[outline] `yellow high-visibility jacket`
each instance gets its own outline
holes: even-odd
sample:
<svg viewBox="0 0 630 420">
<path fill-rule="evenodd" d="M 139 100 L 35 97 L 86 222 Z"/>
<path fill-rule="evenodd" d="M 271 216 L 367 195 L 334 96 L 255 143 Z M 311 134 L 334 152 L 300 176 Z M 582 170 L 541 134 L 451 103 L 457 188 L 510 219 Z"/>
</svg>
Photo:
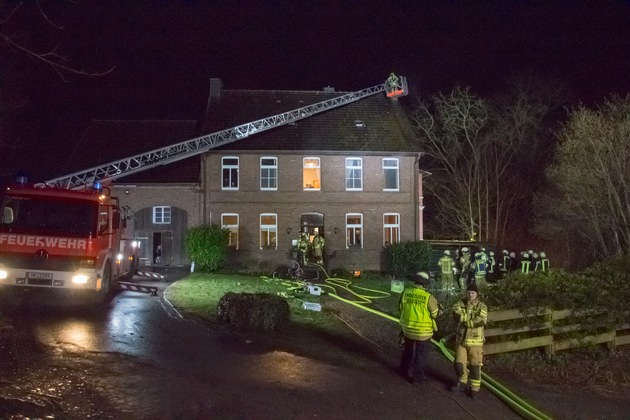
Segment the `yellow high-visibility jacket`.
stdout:
<svg viewBox="0 0 630 420">
<path fill-rule="evenodd" d="M 441 273 L 444 274 L 453 274 L 454 261 L 452 257 L 445 255 L 438 260 L 438 264 L 441 269 Z"/>
<path fill-rule="evenodd" d="M 453 307 L 453 311 L 455 319 L 458 323 L 456 333 L 456 342 L 466 346 L 482 346 L 484 342 L 484 329 L 487 322 L 488 310 L 486 305 L 477 298 L 474 302 L 469 302 L 465 299 L 459 300 Z"/>
<path fill-rule="evenodd" d="M 399 308 L 401 313 L 399 322 L 402 328 L 404 336 L 409 339 L 423 341 L 431 338 L 435 327 L 435 323 L 434 319 L 438 316 L 438 304 L 436 299 L 420 285 L 415 284 L 411 287 L 405 289 L 400 299 Z"/>
</svg>

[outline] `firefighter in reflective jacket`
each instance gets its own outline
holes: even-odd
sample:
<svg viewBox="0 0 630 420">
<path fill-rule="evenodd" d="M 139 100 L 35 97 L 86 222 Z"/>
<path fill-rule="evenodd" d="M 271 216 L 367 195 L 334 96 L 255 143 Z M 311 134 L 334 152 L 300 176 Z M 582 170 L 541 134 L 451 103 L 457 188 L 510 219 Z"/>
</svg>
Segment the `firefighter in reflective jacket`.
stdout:
<svg viewBox="0 0 630 420">
<path fill-rule="evenodd" d="M 439 308 L 437 301 L 425 288 L 429 282 L 429 275 L 425 272 L 420 272 L 413 276 L 414 284 L 404 290 L 401 296 L 399 305 L 400 315 L 401 334 L 404 341 L 400 365 L 400 373 L 413 384 L 423 384 L 426 380 L 425 367 L 428 350 L 431 344 L 430 340 L 435 330 L 437 330 L 435 319 L 438 315 Z M 409 376 L 409 368 L 412 368 L 412 374 Z"/>
<path fill-rule="evenodd" d="M 298 254 L 299 261 L 302 266 L 305 266 L 307 261 L 307 256 L 308 250 L 310 243 L 309 244 L 307 233 L 302 233 L 299 238 L 297 247 L 299 256 Z"/>
<path fill-rule="evenodd" d="M 454 392 L 464 391 L 469 383 L 468 391 L 471 398 L 475 398 L 480 389 L 481 383 L 481 370 L 483 358 L 484 328 L 487 322 L 488 307 L 479 299 L 477 286 L 473 283 L 467 287 L 467 298 L 459 301 L 453 306 L 453 314 L 457 324 L 455 358 L 455 370 L 459 381 L 450 389 Z"/>
<path fill-rule="evenodd" d="M 453 288 L 454 272 L 454 261 L 450 254 L 450 250 L 445 250 L 443 255 L 438 262 L 439 267 L 440 267 L 442 286 L 443 289 L 449 291 Z"/>
<path fill-rule="evenodd" d="M 313 253 L 315 257 L 317 264 L 323 264 L 323 254 L 325 243 L 325 239 L 321 233 L 317 232 L 316 236 L 313 238 L 312 245 Z"/>
<path fill-rule="evenodd" d="M 475 281 L 478 286 L 486 286 L 487 258 L 485 252 L 476 252 L 474 258 L 474 275 Z"/>
</svg>

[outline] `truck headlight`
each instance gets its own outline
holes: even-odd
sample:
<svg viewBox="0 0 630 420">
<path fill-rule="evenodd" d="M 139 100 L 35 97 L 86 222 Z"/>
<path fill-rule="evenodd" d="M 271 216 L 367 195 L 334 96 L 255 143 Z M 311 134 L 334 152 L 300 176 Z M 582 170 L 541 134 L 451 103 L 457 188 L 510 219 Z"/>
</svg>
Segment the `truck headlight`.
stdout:
<svg viewBox="0 0 630 420">
<path fill-rule="evenodd" d="M 8 272 L 5 270 L 0 270 L 0 279 L 6 279 L 8 276 Z"/>
<path fill-rule="evenodd" d="M 71 281 L 75 284 L 85 284 L 88 282 L 89 278 L 87 275 L 83 274 L 75 274 L 77 275 L 73 275 Z"/>
</svg>

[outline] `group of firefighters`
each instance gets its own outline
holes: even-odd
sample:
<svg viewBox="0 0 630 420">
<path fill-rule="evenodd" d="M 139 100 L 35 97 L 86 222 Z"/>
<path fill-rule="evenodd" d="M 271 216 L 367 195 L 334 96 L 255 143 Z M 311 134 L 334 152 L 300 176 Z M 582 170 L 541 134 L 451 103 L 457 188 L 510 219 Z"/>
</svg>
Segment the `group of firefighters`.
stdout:
<svg viewBox="0 0 630 420">
<path fill-rule="evenodd" d="M 481 248 L 473 254 L 467 246 L 455 252 L 455 259 L 447 249 L 438 262 L 441 275 L 442 289 L 451 290 L 455 288 L 455 280 L 460 290 L 467 290 L 464 299 L 458 299 L 451 309 L 456 324 L 454 369 L 457 380 L 451 385 L 451 391 L 458 392 L 467 391 L 471 398 L 476 399 L 481 386 L 481 368 L 483 361 L 484 330 L 488 317 L 488 307 L 479 299 L 479 287 L 495 282 L 512 272 L 527 274 L 538 271 L 545 272 L 549 271 L 549 260 L 544 252 L 537 253 L 532 250 L 520 253 L 519 257 L 503 249 L 500 259 L 495 258 L 494 252 L 487 253 L 485 248 Z M 400 311 L 401 343 L 403 350 L 400 363 L 400 373 L 413 384 L 426 384 L 425 367 L 430 340 L 437 329 L 436 319 L 442 309 L 436 298 L 427 290 L 430 276 L 425 272 L 418 272 L 413 276 L 414 284 L 403 291 L 399 306 Z"/>
<path fill-rule="evenodd" d="M 315 228 L 315 234 L 311 240 L 307 232 L 302 232 L 299 237 L 297 243 L 298 260 L 301 265 L 304 266 L 309 262 L 309 255 L 312 255 L 315 263 L 322 265 L 324 262 L 323 255 L 324 257 L 325 239 L 322 233 L 320 233 L 318 228 Z"/>
<path fill-rule="evenodd" d="M 500 257 L 496 257 L 493 251 L 488 252 L 483 247 L 473 255 L 467 246 L 454 251 L 456 256 L 451 256 L 451 250 L 445 250 L 443 256 L 439 259 L 438 264 L 441 280 L 441 288 L 447 290 L 452 290 L 456 287 L 463 290 L 468 285 L 474 282 L 481 287 L 491 283 L 496 283 L 502 278 L 511 273 L 519 272 L 525 274 L 536 272 L 547 272 L 549 268 L 549 260 L 544 252 L 537 253 L 532 250 L 524 251 L 517 257 L 515 252 L 509 252 L 504 249 Z"/>
</svg>

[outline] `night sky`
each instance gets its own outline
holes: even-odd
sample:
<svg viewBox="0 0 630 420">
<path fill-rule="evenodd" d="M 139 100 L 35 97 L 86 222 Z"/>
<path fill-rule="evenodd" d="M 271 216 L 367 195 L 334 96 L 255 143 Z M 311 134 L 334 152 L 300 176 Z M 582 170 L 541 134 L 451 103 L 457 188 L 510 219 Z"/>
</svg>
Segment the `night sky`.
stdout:
<svg viewBox="0 0 630 420">
<path fill-rule="evenodd" d="M 223 78 L 225 88 L 319 90 L 328 85 L 347 92 L 381 84 L 392 71 L 408 77 L 413 95 L 426 96 L 440 90 L 448 90 L 456 84 L 472 86 L 473 91 L 485 96 L 500 88 L 512 74 L 525 71 L 562 80 L 578 99 L 590 104 L 598 102 L 611 93 L 630 93 L 630 2 L 618 1 L 395 1 L 385 2 L 363 1 L 119 1 L 85 0 L 65 3 L 40 0 L 43 16 L 34 2 L 27 1 L 0 28 L 3 34 L 18 36 L 22 43 L 36 50 L 47 51 L 55 46 L 70 66 L 95 73 L 115 68 L 105 76 L 92 77 L 64 74 L 65 82 L 48 66 L 0 43 L 0 72 L 4 105 L 3 140 L 17 141 L 21 148 L 9 150 L 1 149 L 3 173 L 26 156 L 46 154 L 49 160 L 63 162 L 64 152 L 72 148 L 91 119 L 198 119 L 204 109 L 210 76 Z M 32 165 L 33 157 L 18 165 Z"/>
</svg>

